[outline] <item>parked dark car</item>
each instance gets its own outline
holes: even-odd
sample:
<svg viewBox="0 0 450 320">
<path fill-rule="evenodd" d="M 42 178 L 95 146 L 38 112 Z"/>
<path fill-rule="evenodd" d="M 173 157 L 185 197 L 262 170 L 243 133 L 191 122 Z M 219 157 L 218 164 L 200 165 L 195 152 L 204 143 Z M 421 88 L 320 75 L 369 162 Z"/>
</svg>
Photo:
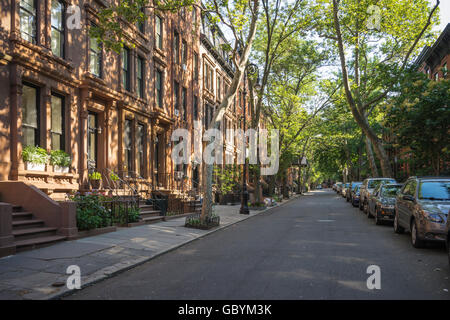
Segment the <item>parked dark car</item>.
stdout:
<svg viewBox="0 0 450 320">
<path fill-rule="evenodd" d="M 414 247 L 418 248 L 423 247 L 427 241 L 445 241 L 446 237 L 446 224 L 450 207 L 450 177 L 410 177 L 406 182 L 397 197 L 395 206 L 394 229 L 395 233 L 403 233 L 405 230 L 411 232 L 411 242 Z"/>
<path fill-rule="evenodd" d="M 360 197 L 360 189 L 362 185 L 363 184 L 356 184 L 352 189 L 351 204 L 355 207 L 357 207 L 359 205 Z"/>
<path fill-rule="evenodd" d="M 375 217 L 375 223 L 379 225 L 386 221 L 390 221 L 390 222 L 394 220 L 394 210 L 396 199 L 396 197 L 402 186 L 402 184 L 380 184 L 371 196 L 369 200 L 368 206 L 368 210 L 367 217 Z"/>
<path fill-rule="evenodd" d="M 363 182 L 353 181 L 352 181 L 349 186 L 348 191 L 346 193 L 346 198 L 347 202 L 351 202 L 352 198 L 352 192 L 353 188 L 357 185 L 361 185 L 362 183 Z"/>
<path fill-rule="evenodd" d="M 364 180 L 362 185 L 360 189 L 360 197 L 359 208 L 360 210 L 364 210 L 364 212 L 366 212 L 368 203 L 370 196 L 378 186 L 381 183 L 396 183 L 396 180 L 391 178 L 368 178 Z"/>
</svg>

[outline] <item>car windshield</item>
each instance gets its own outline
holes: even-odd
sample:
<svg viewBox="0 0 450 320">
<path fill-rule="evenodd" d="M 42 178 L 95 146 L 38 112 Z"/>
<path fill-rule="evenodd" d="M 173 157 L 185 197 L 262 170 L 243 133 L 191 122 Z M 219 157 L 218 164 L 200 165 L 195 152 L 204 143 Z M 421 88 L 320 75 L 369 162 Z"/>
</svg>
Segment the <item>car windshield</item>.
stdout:
<svg viewBox="0 0 450 320">
<path fill-rule="evenodd" d="M 401 186 L 386 186 L 383 188 L 382 195 L 385 197 L 395 197 L 397 194 L 398 190 L 402 189 L 401 188 Z"/>
<path fill-rule="evenodd" d="M 359 189 L 361 185 L 361 183 L 357 183 L 359 184 L 352 184 L 352 189 L 356 191 L 359 190 Z"/>
<path fill-rule="evenodd" d="M 347 189 L 349 187 L 349 183 L 346 183 L 345 186 Z"/>
<path fill-rule="evenodd" d="M 450 181 L 428 181 L 420 183 L 419 195 L 419 199 L 428 200 L 450 200 Z"/>
<path fill-rule="evenodd" d="M 395 183 L 395 180 L 370 180 L 368 184 L 368 188 L 373 189 L 374 189 L 380 185 L 382 183 Z"/>
</svg>

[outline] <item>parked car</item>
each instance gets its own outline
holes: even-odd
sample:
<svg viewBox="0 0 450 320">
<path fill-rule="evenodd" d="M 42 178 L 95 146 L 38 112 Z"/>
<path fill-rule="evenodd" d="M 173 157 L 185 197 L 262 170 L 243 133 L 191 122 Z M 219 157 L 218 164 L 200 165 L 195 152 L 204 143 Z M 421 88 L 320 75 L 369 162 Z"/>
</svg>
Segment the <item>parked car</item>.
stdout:
<svg viewBox="0 0 450 320">
<path fill-rule="evenodd" d="M 367 217 L 375 217 L 375 223 L 379 225 L 386 221 L 393 221 L 394 217 L 394 208 L 396 200 L 396 197 L 402 186 L 402 184 L 385 184 L 381 183 L 371 196 L 368 203 L 368 210 Z"/>
<path fill-rule="evenodd" d="M 447 218 L 447 223 L 446 226 L 445 230 L 446 242 L 447 256 L 448 254 L 449 266 L 450 264 L 450 219 Z M 447 217 L 450 212 L 450 209 L 447 215 L 447 216 Z"/>
<path fill-rule="evenodd" d="M 352 194 L 352 189 L 357 185 L 363 184 L 361 183 L 363 182 L 352 181 L 349 186 L 348 191 L 346 193 L 346 198 L 347 202 L 351 202 Z"/>
<path fill-rule="evenodd" d="M 334 185 L 336 185 L 335 189 L 336 193 L 339 193 L 339 186 L 343 183 L 339 182 L 335 182 L 337 183 Z"/>
<path fill-rule="evenodd" d="M 411 234 L 411 242 L 414 247 L 418 248 L 423 247 L 427 241 L 446 241 L 446 224 L 450 207 L 450 177 L 410 177 L 405 184 L 397 196 L 395 207 L 394 226 L 394 232 L 401 233 L 408 230 Z"/>
<path fill-rule="evenodd" d="M 316 190 L 322 190 L 322 185 L 318 185 L 316 188 Z"/>
<path fill-rule="evenodd" d="M 343 198 L 344 197 L 345 199 L 347 190 L 349 187 L 350 183 L 344 183 L 342 186 L 341 194 Z"/>
<path fill-rule="evenodd" d="M 363 185 L 361 184 L 356 184 L 352 189 L 352 191 L 351 202 L 354 207 L 357 207 L 359 205 L 360 197 L 360 187 Z"/>
<path fill-rule="evenodd" d="M 338 183 L 337 186 L 337 191 L 335 191 L 339 194 L 341 194 L 342 190 L 343 183 Z"/>
<path fill-rule="evenodd" d="M 368 203 L 370 196 L 374 191 L 377 186 L 381 183 L 396 183 L 396 180 L 391 178 L 368 178 L 364 180 L 362 185 L 360 189 L 360 197 L 359 208 L 360 210 L 364 210 L 364 212 L 366 212 Z"/>
</svg>

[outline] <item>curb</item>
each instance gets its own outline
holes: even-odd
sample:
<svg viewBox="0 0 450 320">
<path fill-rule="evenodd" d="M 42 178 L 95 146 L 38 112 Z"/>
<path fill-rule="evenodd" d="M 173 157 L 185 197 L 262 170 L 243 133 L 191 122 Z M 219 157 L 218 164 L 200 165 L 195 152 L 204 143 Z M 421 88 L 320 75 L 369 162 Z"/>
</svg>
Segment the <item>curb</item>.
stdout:
<svg viewBox="0 0 450 320">
<path fill-rule="evenodd" d="M 121 273 L 137 267 L 154 259 L 164 254 L 168 253 L 192 242 L 203 238 L 211 234 L 229 227 L 238 223 L 242 222 L 266 212 L 273 210 L 282 206 L 301 197 L 301 195 L 296 195 L 291 198 L 275 206 L 258 211 L 254 214 L 248 216 L 241 220 L 233 222 L 227 225 L 221 226 L 210 231 L 193 239 L 188 240 L 163 251 L 157 253 L 150 257 L 138 258 L 134 260 L 118 263 L 109 267 L 100 270 L 89 276 L 88 280 L 83 283 L 80 289 L 69 289 L 65 288 L 62 292 L 51 294 L 39 300 L 57 300 L 64 297 L 69 296 L 85 288 L 107 279 L 111 278 Z"/>
</svg>

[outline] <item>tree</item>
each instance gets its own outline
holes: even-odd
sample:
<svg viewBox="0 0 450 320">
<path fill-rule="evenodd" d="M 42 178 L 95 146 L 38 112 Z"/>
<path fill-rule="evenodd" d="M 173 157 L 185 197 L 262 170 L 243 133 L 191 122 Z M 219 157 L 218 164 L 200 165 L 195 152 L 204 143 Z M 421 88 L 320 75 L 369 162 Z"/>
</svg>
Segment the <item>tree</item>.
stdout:
<svg viewBox="0 0 450 320">
<path fill-rule="evenodd" d="M 123 27 L 123 21 L 133 24 L 144 21 L 147 17 L 146 9 L 176 12 L 182 8 L 191 8 L 195 6 L 201 9 L 203 14 L 209 14 L 212 21 L 229 29 L 234 38 L 234 47 L 221 48 L 227 50 L 235 67 L 234 75 L 230 86 L 221 103 L 215 111 L 208 128 L 217 129 L 226 110 L 231 107 L 244 74 L 249 58 L 256 32 L 260 8 L 260 0 L 209 0 L 203 3 L 195 0 L 124 0 L 101 11 L 99 15 L 99 24 L 91 29 L 91 36 L 95 37 L 104 44 L 106 49 L 119 52 L 123 46 L 126 33 Z M 202 207 L 201 220 L 204 221 L 212 215 L 212 186 L 213 164 L 205 164 L 203 173 L 204 189 L 204 199 Z"/>
<path fill-rule="evenodd" d="M 283 52 L 288 49 L 298 37 L 305 35 L 305 31 L 311 27 L 311 22 L 312 16 L 310 12 L 312 8 L 308 2 L 304 0 L 295 0 L 291 2 L 285 2 L 278 0 L 262 0 L 262 11 L 254 47 L 252 58 L 262 66 L 262 77 L 259 89 L 256 92 L 256 106 L 253 91 L 254 87 L 253 83 L 255 79 L 250 79 L 249 83 L 250 93 L 250 107 L 252 118 L 250 126 L 257 131 L 260 121 L 261 110 L 263 103 L 263 97 L 272 72 L 272 67 L 278 63 L 279 58 L 283 56 Z M 260 204 L 261 184 L 260 167 L 256 166 L 252 171 L 254 175 L 255 191 L 255 202 Z"/>
<path fill-rule="evenodd" d="M 369 124 L 368 117 L 373 109 L 391 92 L 395 82 L 396 75 L 406 67 L 409 59 L 416 49 L 424 43 L 423 37 L 427 31 L 436 21 L 434 14 L 439 4 L 439 0 L 436 1 L 436 5 L 430 9 L 427 0 L 404 0 L 400 1 L 388 0 L 381 1 L 365 0 L 332 0 L 331 9 L 328 1 L 321 1 L 322 8 L 320 22 L 317 30 L 320 35 L 331 40 L 337 47 L 342 73 L 342 79 L 348 105 L 355 120 L 374 148 L 376 154 L 379 159 L 383 176 L 390 177 L 392 173 L 388 156 L 384 149 L 382 138 L 380 138 Z M 379 28 L 371 23 L 373 19 L 373 14 L 369 9 L 375 5 L 382 13 L 379 17 Z M 353 73 L 349 75 L 349 52 L 354 56 L 351 65 Z"/>
<path fill-rule="evenodd" d="M 398 87 L 398 95 L 393 98 L 388 110 L 388 117 L 385 122 L 385 126 L 390 126 L 394 134 L 397 146 L 402 147 L 413 154 L 413 158 L 416 163 L 417 171 L 426 174 L 441 175 L 441 164 L 448 165 L 450 158 L 450 108 L 448 107 L 450 90 L 450 80 L 446 79 L 438 81 L 429 80 L 423 73 L 418 73 L 414 71 L 406 71 L 404 77 Z M 445 174 L 448 173 L 449 168 L 444 168 Z"/>
</svg>

